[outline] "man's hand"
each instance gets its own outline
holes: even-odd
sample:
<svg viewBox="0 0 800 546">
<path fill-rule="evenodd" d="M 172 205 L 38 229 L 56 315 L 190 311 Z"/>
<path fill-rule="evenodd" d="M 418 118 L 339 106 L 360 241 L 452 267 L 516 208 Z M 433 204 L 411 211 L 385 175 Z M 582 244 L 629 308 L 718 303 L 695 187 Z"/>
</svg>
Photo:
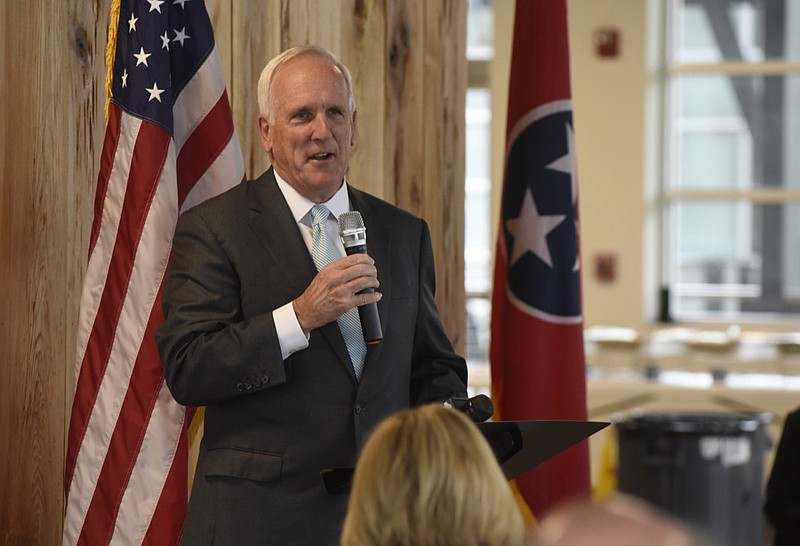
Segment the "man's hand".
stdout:
<svg viewBox="0 0 800 546">
<path fill-rule="evenodd" d="M 378 292 L 363 294 L 356 294 L 366 288 L 378 288 L 377 270 L 374 264 L 374 260 L 365 254 L 354 254 L 339 259 L 327 265 L 317 274 L 303 294 L 293 301 L 294 310 L 301 328 L 307 333 L 337 319 L 345 312 L 351 308 L 377 302 L 381 299 L 382 295 Z"/>
</svg>

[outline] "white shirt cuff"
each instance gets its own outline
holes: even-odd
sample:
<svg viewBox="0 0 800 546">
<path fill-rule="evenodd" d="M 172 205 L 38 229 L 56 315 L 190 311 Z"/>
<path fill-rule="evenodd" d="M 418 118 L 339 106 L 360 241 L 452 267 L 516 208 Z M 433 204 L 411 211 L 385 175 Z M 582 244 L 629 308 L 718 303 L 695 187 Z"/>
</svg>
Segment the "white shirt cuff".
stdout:
<svg viewBox="0 0 800 546">
<path fill-rule="evenodd" d="M 307 348 L 309 344 L 309 339 L 305 334 L 300 326 L 293 308 L 292 301 L 273 311 L 273 317 L 281 350 L 282 356 L 284 360 L 294 352 Z"/>
</svg>

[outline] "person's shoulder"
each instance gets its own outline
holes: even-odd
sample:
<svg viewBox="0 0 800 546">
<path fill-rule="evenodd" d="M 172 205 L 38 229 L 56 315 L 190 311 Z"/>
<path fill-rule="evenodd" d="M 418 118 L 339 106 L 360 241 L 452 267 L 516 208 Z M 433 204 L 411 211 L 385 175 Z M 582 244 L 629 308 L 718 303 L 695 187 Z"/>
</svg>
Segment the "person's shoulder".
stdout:
<svg viewBox="0 0 800 546">
<path fill-rule="evenodd" d="M 793 410 L 787 414 L 785 420 L 788 421 L 792 421 L 794 426 L 800 426 L 800 407 L 798 407 Z"/>
</svg>

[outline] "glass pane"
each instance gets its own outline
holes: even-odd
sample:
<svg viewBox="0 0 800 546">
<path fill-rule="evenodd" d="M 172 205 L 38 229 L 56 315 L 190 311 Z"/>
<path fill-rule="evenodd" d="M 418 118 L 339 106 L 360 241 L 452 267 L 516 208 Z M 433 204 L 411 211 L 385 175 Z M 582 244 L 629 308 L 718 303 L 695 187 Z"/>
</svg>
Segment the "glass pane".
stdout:
<svg viewBox="0 0 800 546">
<path fill-rule="evenodd" d="M 491 170 L 490 158 L 491 114 L 491 96 L 488 88 L 468 88 L 466 98 L 466 175 L 468 179 L 481 178 L 489 178 Z"/>
<path fill-rule="evenodd" d="M 466 358 L 468 369 L 469 383 L 468 388 L 470 396 L 482 393 L 488 395 L 490 390 L 489 348 L 490 340 L 490 317 L 491 303 L 487 297 L 467 298 L 466 305 L 467 326 L 466 331 Z"/>
<path fill-rule="evenodd" d="M 673 84 L 673 105 L 672 142 L 670 186 L 674 188 L 687 189 L 711 189 L 800 188 L 800 155 L 796 152 L 800 147 L 800 76 L 734 76 L 705 74 L 676 77 Z"/>
<path fill-rule="evenodd" d="M 674 45 L 673 58 L 676 63 L 714 63 L 726 61 L 760 62 L 766 60 L 800 60 L 800 45 L 796 30 L 800 24 L 800 3 L 795 0 L 673 0 L 675 5 Z"/>
<path fill-rule="evenodd" d="M 491 281 L 491 250 L 493 246 L 489 236 L 492 231 L 490 226 L 491 188 L 490 175 L 491 137 L 491 103 L 489 90 L 482 88 L 471 88 L 467 90 L 466 105 L 466 171 L 465 202 L 465 287 L 468 294 L 488 293 Z"/>
<path fill-rule="evenodd" d="M 494 52 L 494 16 L 492 0 L 469 0 L 468 10 L 467 31 L 467 60 L 483 60 L 492 59 Z"/>
<path fill-rule="evenodd" d="M 468 294 L 484 294 L 489 292 L 491 281 L 490 271 L 492 256 L 491 252 L 492 244 L 490 240 L 489 217 L 489 199 L 488 194 L 476 194 L 467 192 L 465 198 L 465 289 Z"/>
<path fill-rule="evenodd" d="M 744 201 L 683 201 L 671 204 L 669 219 L 673 238 L 670 248 L 670 269 L 672 305 L 676 318 L 686 319 L 718 315 L 722 318 L 751 313 L 800 313 L 800 232 L 800 204 L 754 204 Z"/>
<path fill-rule="evenodd" d="M 467 313 L 466 360 L 472 365 L 484 365 L 488 363 L 488 357 L 490 337 L 490 318 L 491 304 L 488 298 L 482 297 L 476 297 L 474 298 L 468 298 L 466 303 L 467 309 Z"/>
</svg>

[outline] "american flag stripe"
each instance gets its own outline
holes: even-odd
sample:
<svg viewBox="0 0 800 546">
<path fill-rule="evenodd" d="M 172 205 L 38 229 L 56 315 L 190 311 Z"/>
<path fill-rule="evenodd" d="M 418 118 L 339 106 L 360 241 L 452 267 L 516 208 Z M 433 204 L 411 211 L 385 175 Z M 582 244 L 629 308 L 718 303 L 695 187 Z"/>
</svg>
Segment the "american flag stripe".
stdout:
<svg viewBox="0 0 800 546">
<path fill-rule="evenodd" d="M 215 47 L 211 54 L 199 68 L 194 77 L 187 84 L 175 101 L 173 109 L 174 117 L 174 139 L 178 152 L 182 151 L 186 139 L 192 135 L 201 122 L 205 122 L 208 118 L 207 114 L 219 101 L 224 95 L 227 103 L 227 93 L 223 82 L 217 77 L 222 71 L 218 53 Z"/>
<path fill-rule="evenodd" d="M 182 526 L 182 517 L 175 521 L 175 514 L 185 514 L 187 495 L 187 473 L 173 477 L 173 489 L 166 489 L 165 485 L 170 475 L 173 465 L 178 469 L 186 469 L 186 451 L 178 452 L 180 444 L 186 447 L 184 423 L 185 409 L 174 403 L 167 387 L 162 383 L 150 421 L 153 425 L 148 426 L 142 444 L 139 457 L 131 470 L 131 476 L 121 500 L 112 543 L 123 543 L 129 540 L 139 543 L 145 535 L 161 498 L 176 496 L 176 500 L 183 502 L 176 506 L 177 510 L 161 516 L 174 519 L 170 523 L 175 529 L 180 530 Z M 144 455 L 157 453 L 157 457 Z M 165 544 L 162 539 L 155 544 Z"/>
<path fill-rule="evenodd" d="M 87 512 L 92 514 L 92 525 L 83 527 L 78 544 L 106 544 L 114 526 L 117 514 L 148 514 L 146 503 L 158 499 L 158 492 L 150 499 L 141 499 L 142 504 L 125 510 L 121 507 L 123 492 L 138 484 L 133 472 L 137 454 L 148 453 L 161 453 L 169 458 L 156 467 L 163 469 L 175 452 L 175 448 L 164 450 L 150 450 L 147 445 L 147 436 L 150 432 L 149 421 L 157 427 L 163 424 L 156 413 L 159 409 L 157 402 L 163 386 L 163 378 L 158 369 L 147 364 L 158 358 L 153 343 L 142 343 L 141 350 L 137 356 L 119 413 L 119 417 L 113 427 L 113 431 L 97 482 L 97 487 Z M 152 338 L 156 326 L 164 318 L 159 307 L 154 304 L 144 339 Z M 148 482 L 140 485 L 150 486 L 163 483 L 165 477 L 150 476 Z M 180 434 L 181 416 L 171 438 L 175 444 Z M 179 406 L 173 404 L 178 411 L 184 411 Z M 129 530 L 134 527 L 130 525 L 125 527 Z"/>
<path fill-rule="evenodd" d="M 188 499 L 188 492 L 186 486 L 188 471 L 188 453 L 189 445 L 188 434 L 183 433 L 179 435 L 176 455 L 173 459 L 162 490 L 142 543 L 157 546 L 164 544 L 164 537 L 175 537 L 175 544 L 178 544 L 184 523 L 174 515 L 185 513 Z M 188 408 L 185 413 L 185 423 L 190 423 L 192 418 L 192 411 Z"/>
<path fill-rule="evenodd" d="M 88 262 L 78 327 L 76 388 L 69 433 L 65 478 L 67 500 L 63 544 L 178 544 L 188 495 L 186 421 L 194 412 L 175 403 L 166 387 L 153 333 L 162 320 L 160 290 L 171 251 L 172 236 L 179 212 L 244 180 L 244 170 L 218 56 L 203 2 L 170 3 L 169 15 L 156 12 L 130 0 L 122 0 L 114 72 L 114 99 L 110 106 L 104 145 L 101 153 Z M 187 37 L 159 52 L 162 36 L 149 35 L 159 28 L 185 28 Z M 147 97 L 153 82 L 173 81 L 183 86 L 176 98 L 168 88 L 161 96 L 166 105 Z M 140 45 L 153 54 L 147 71 L 138 69 L 126 54 L 139 51 Z M 148 19 L 140 34 L 129 26 L 134 18 Z M 166 78 L 168 66 L 180 72 Z"/>
<path fill-rule="evenodd" d="M 141 319 L 150 315 L 170 250 L 168 245 L 159 247 L 149 242 L 167 227 L 146 220 L 148 213 L 152 213 L 151 197 L 160 173 L 174 176 L 174 172 L 161 173 L 170 139 L 160 128 L 123 114 L 121 128 L 122 132 L 135 131 L 135 137 L 122 139 L 118 154 L 124 161 L 128 155 L 122 148 L 125 142 L 133 143 L 128 177 L 121 208 L 114 204 L 120 202 L 115 183 L 110 184 L 105 211 L 119 209 L 118 221 L 106 277 L 100 281 L 104 287 L 83 359 L 75 398 L 77 407 L 79 400 L 89 417 L 84 426 L 78 459 L 88 463 L 76 468 L 76 474 L 85 473 L 89 483 L 98 484 L 96 490 L 85 489 L 83 497 L 75 500 L 85 508 L 86 518 L 92 512 L 92 533 L 103 527 L 101 514 L 116 506 L 115 496 L 119 496 L 118 488 L 124 487 L 128 477 L 119 471 L 130 466 L 120 459 L 111 443 L 121 435 L 137 437 L 143 435 L 148 416 L 144 415 L 138 420 L 124 408 L 124 401 L 134 396 L 133 406 L 151 403 L 153 386 L 139 380 L 133 364 L 141 358 L 140 350 L 153 345 L 152 336 L 145 338 L 146 323 Z M 137 442 L 124 441 L 118 448 L 135 456 Z M 159 363 L 157 355 L 151 351 L 149 366 L 159 381 L 160 366 L 151 366 L 152 362 Z M 113 230 L 101 228 L 101 234 L 96 250 L 107 248 L 103 236 Z M 86 544 L 103 544 L 105 541 L 87 540 Z M 169 191 L 170 184 L 161 184 L 158 188 Z M 153 219 L 159 220 L 164 211 L 157 211 Z"/>
<path fill-rule="evenodd" d="M 210 167 L 214 160 L 225 149 L 233 135 L 233 127 L 231 121 L 231 113 L 226 92 L 208 114 L 204 122 L 209 125 L 209 130 L 203 131 L 195 131 L 187 140 L 177 159 L 177 170 L 180 174 L 178 181 L 178 201 L 181 205 L 197 181 Z"/>
<path fill-rule="evenodd" d="M 109 111 L 105 137 L 100 159 L 100 167 L 93 211 L 93 222 L 90 236 L 88 256 L 91 257 L 96 245 L 103 216 L 103 204 L 105 200 L 108 183 L 116 157 L 116 151 L 120 134 L 119 126 L 120 122 L 121 112 L 117 107 Z"/>
<path fill-rule="evenodd" d="M 127 287 L 133 263 L 132 242 L 126 239 L 130 229 L 137 224 L 144 226 L 144 206 L 148 204 L 149 186 L 144 175 L 140 181 L 135 176 L 143 173 L 142 166 L 148 158 L 136 159 L 141 152 L 164 154 L 160 150 L 151 148 L 164 131 L 153 131 L 153 126 L 126 115 L 120 125 L 121 136 L 110 178 L 117 182 L 109 185 L 102 211 L 101 229 L 88 264 L 81 304 L 82 319 L 79 329 L 80 364 L 69 435 L 83 438 L 89 425 L 92 412 L 98 409 L 95 404 L 118 328 L 119 312 L 123 298 L 128 292 Z M 134 144 L 141 127 L 156 135 L 141 140 L 145 148 L 136 148 Z M 67 486 L 69 488 L 77 453 L 68 453 Z M 130 180 L 124 176 L 115 176 L 115 172 L 130 172 Z M 132 234 L 138 239 L 141 227 Z M 146 198 L 135 199 L 142 192 Z"/>
</svg>

